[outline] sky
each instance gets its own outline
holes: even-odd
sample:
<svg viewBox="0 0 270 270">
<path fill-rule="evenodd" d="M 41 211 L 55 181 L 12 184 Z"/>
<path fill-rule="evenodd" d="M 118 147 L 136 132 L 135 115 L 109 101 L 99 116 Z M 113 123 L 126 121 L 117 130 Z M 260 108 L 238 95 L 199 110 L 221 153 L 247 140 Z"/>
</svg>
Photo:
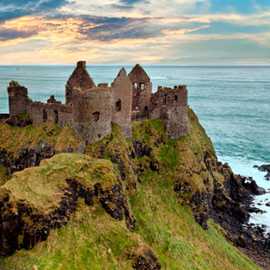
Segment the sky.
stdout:
<svg viewBox="0 0 270 270">
<path fill-rule="evenodd" d="M 263 65 L 270 64 L 270 0 L 102 0 L 0 0 L 0 64 L 73 64 L 79 60 L 85 60 L 90 64 L 132 64 L 136 63 L 149 64 L 175 64 L 192 65 L 197 64 L 213 65 L 220 64 L 228 65 L 235 64 L 256 64 Z"/>
</svg>

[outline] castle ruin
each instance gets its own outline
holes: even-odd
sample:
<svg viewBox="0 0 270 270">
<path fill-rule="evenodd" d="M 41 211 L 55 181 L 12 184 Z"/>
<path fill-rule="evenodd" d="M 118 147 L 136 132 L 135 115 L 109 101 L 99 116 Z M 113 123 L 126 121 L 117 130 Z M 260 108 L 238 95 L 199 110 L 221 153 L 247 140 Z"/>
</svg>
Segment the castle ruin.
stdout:
<svg viewBox="0 0 270 270">
<path fill-rule="evenodd" d="M 132 133 L 131 126 L 132 121 L 136 120 L 151 119 L 161 119 L 165 122 L 167 133 L 171 138 L 175 139 L 188 134 L 188 117 L 187 113 L 188 103 L 188 99 L 186 86 L 176 86 L 173 88 L 158 87 L 157 92 L 153 93 L 151 79 L 140 65 L 136 65 L 128 75 L 123 67 L 111 84 L 103 83 L 97 86 L 87 71 L 85 61 L 80 61 L 67 82 L 65 95 L 66 101 L 64 105 L 52 96 L 48 99 L 46 103 L 32 101 L 29 97 L 27 88 L 24 87 L 13 81 L 9 83 L 8 89 L 10 118 L 26 114 L 34 125 L 38 125 L 47 122 L 52 122 L 61 126 L 67 125 L 72 127 L 77 133 L 87 144 L 95 142 L 101 139 L 111 133 L 112 123 L 116 123 L 120 126 L 127 137 L 130 137 Z"/>
</svg>

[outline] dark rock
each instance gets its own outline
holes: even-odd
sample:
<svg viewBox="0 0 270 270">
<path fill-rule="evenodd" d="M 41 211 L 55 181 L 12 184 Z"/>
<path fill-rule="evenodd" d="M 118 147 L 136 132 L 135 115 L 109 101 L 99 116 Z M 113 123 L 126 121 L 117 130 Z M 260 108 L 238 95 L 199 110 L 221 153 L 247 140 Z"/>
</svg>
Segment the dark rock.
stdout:
<svg viewBox="0 0 270 270">
<path fill-rule="evenodd" d="M 201 225 L 204 230 L 208 229 L 208 225 L 207 223 L 209 216 L 209 208 L 210 194 L 197 192 L 192 196 L 191 204 L 192 202 L 192 208 L 194 217 L 197 223 Z"/>
<path fill-rule="evenodd" d="M 127 201 L 124 195 L 123 196 L 122 188 L 120 184 L 114 184 L 111 190 L 101 190 L 99 197 L 100 202 L 102 206 L 108 214 L 110 214 L 114 219 L 121 220 L 125 217 L 127 226 L 130 230 L 135 228 L 135 221 L 134 217 L 130 213 Z"/>
<path fill-rule="evenodd" d="M 24 127 L 28 126 L 32 124 L 32 120 L 28 117 L 12 116 L 8 118 L 5 122 L 7 124 L 11 126 Z"/>
<path fill-rule="evenodd" d="M 266 212 L 258 208 L 254 207 L 249 207 L 247 208 L 250 214 L 251 213 L 262 214 Z"/>
<path fill-rule="evenodd" d="M 146 156 L 150 157 L 150 156 L 152 149 L 146 145 L 142 143 L 139 141 L 134 141 L 133 143 L 133 147 L 135 152 L 135 156 L 137 157 L 141 157 Z"/>
<path fill-rule="evenodd" d="M 156 257 L 151 249 L 146 247 L 142 247 L 144 248 L 138 248 L 138 249 L 134 255 L 133 263 L 132 268 L 138 270 L 160 270 L 161 268 L 161 266 L 159 262 L 158 261 L 157 257 Z"/>
<path fill-rule="evenodd" d="M 41 142 L 35 147 L 37 148 L 30 149 L 26 148 L 21 150 L 18 154 L 18 156 L 14 157 L 4 149 L 0 149 L 0 164 L 4 166 L 7 170 L 9 174 L 12 174 L 13 172 L 20 171 L 24 169 L 29 167 L 38 166 L 43 159 L 46 159 L 52 157 L 55 153 L 55 152 L 54 148 L 46 143 Z"/>
<path fill-rule="evenodd" d="M 51 230 L 54 229 L 59 228 L 67 223 L 71 215 L 76 210 L 78 198 L 83 198 L 88 205 L 92 205 L 94 201 L 94 197 L 98 197 L 95 201 L 99 201 L 105 210 L 114 218 L 118 220 L 125 218 L 128 229 L 133 229 L 135 226 L 135 220 L 129 209 L 127 201 L 122 191 L 122 186 L 119 184 L 114 185 L 109 189 L 103 190 L 101 184 L 96 184 L 93 189 L 86 188 L 75 179 L 67 179 L 68 188 L 64 190 L 62 198 L 57 208 L 53 211 L 47 214 L 42 213 L 37 209 L 34 208 L 23 201 L 15 201 L 13 200 L 9 191 L 2 189 L 0 196 L 0 256 L 7 256 L 22 248 L 27 249 L 33 248 L 38 242 L 46 240 Z"/>
<path fill-rule="evenodd" d="M 266 193 L 266 190 L 258 186 L 256 182 L 253 178 L 249 177 L 248 178 L 246 177 L 241 177 L 241 180 L 244 187 L 245 188 L 249 191 L 252 193 L 250 194 L 257 195 L 262 195 Z"/>
<path fill-rule="evenodd" d="M 270 164 L 264 164 L 260 166 L 254 166 L 254 167 L 263 172 L 266 172 L 265 178 L 270 181 Z"/>
</svg>

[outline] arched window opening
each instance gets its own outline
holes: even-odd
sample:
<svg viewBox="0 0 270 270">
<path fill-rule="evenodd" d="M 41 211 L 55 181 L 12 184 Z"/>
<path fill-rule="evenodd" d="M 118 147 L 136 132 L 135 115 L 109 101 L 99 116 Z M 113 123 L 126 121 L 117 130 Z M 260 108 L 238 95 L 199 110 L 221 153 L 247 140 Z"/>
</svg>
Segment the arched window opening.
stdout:
<svg viewBox="0 0 270 270">
<path fill-rule="evenodd" d="M 164 95 L 164 100 L 163 101 L 165 106 L 167 103 L 167 94 Z"/>
<path fill-rule="evenodd" d="M 143 90 L 145 89 L 145 84 L 144 83 L 140 83 L 140 89 Z"/>
<path fill-rule="evenodd" d="M 145 112 L 148 112 L 148 106 L 145 106 L 144 109 Z"/>
<path fill-rule="evenodd" d="M 54 121 L 57 125 L 59 121 L 59 114 L 57 110 L 54 110 Z"/>
<path fill-rule="evenodd" d="M 43 122 L 47 122 L 48 118 L 48 115 L 46 110 L 44 108 L 43 111 Z"/>
<path fill-rule="evenodd" d="M 95 122 L 99 121 L 100 117 L 100 112 L 95 112 L 94 111 L 93 116 Z"/>
<path fill-rule="evenodd" d="M 134 89 L 138 89 L 138 83 L 136 81 L 133 85 Z"/>
<path fill-rule="evenodd" d="M 116 102 L 115 107 L 116 112 L 120 112 L 122 108 L 121 100 L 120 99 Z"/>
<path fill-rule="evenodd" d="M 175 101 L 178 101 L 178 95 L 175 95 Z"/>
</svg>

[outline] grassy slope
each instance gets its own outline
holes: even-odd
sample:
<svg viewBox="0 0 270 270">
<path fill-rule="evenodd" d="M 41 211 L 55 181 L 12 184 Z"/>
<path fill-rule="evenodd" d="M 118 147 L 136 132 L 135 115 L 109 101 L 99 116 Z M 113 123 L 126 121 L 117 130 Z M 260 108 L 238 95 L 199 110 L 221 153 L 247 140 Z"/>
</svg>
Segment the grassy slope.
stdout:
<svg viewBox="0 0 270 270">
<path fill-rule="evenodd" d="M 35 148 L 40 142 L 45 142 L 55 147 L 56 152 L 60 152 L 65 151 L 68 147 L 72 147 L 75 149 L 80 146 L 80 141 L 76 136 L 74 131 L 70 128 L 66 127 L 62 129 L 58 127 L 53 124 L 46 124 L 38 126 L 39 127 L 28 126 L 24 128 L 16 127 L 12 127 L 6 124 L 0 122 L 0 148 L 5 149 L 16 157 L 21 149 L 26 148 Z"/>
<path fill-rule="evenodd" d="M 98 182 L 102 184 L 103 188 L 111 187 L 113 183 L 117 183 L 117 176 L 114 172 L 113 164 L 110 161 L 106 160 L 92 158 L 86 155 L 65 153 L 67 154 L 59 154 L 47 160 L 43 160 L 39 167 L 28 168 L 20 172 L 14 173 L 12 178 L 4 185 L 2 187 L 7 190 L 10 190 L 15 200 L 26 200 L 29 204 L 43 212 L 48 212 L 54 210 L 59 203 L 63 194 L 63 190 L 68 186 L 65 179 L 76 179 L 85 187 L 93 188 L 94 184 Z"/>
<path fill-rule="evenodd" d="M 209 231 L 205 231 L 195 222 L 189 207 L 181 205 L 173 189 L 173 181 L 178 177 L 177 181 L 190 181 L 194 191 L 198 190 L 211 189 L 211 179 L 202 168 L 200 161 L 205 150 L 214 156 L 214 151 L 211 143 L 200 126 L 194 114 L 190 111 L 191 126 L 191 135 L 181 139 L 177 142 L 167 139 L 161 121 L 149 121 L 134 124 L 134 137 L 138 140 L 142 141 L 153 148 L 152 156 L 140 158 L 134 161 L 134 166 L 148 168 L 149 159 L 156 159 L 160 167 L 160 174 L 146 169 L 144 174 L 140 178 L 141 182 L 137 187 L 137 192 L 130 194 L 130 204 L 137 221 L 136 231 L 132 232 L 128 231 L 124 223 L 115 221 L 98 206 L 90 208 L 81 203 L 80 210 L 74 214 L 68 225 L 51 233 L 47 241 L 39 244 L 31 251 L 21 250 L 11 257 L 0 260 L 0 270 L 30 270 L 35 265 L 39 270 L 112 269 L 132 269 L 132 254 L 138 246 L 150 246 L 159 259 L 163 269 L 203 270 L 232 269 L 254 270 L 259 268 L 243 255 L 226 240 L 220 228 L 211 221 Z M 121 138 L 116 134 L 109 145 L 109 152 L 119 152 L 123 155 L 119 142 Z M 196 172 L 186 179 L 187 168 L 191 169 Z M 94 154 L 98 147 L 92 149 Z M 158 144 L 158 140 L 166 143 Z M 130 147 L 129 143 L 125 147 Z"/>
<path fill-rule="evenodd" d="M 241 269 L 246 270 L 259 269 L 229 243 L 224 238 L 218 227 L 211 222 L 209 231 L 202 230 L 200 226 L 195 223 L 190 210 L 178 204 L 170 187 L 161 179 L 156 174 L 141 185 L 138 193 L 131 198 L 131 203 L 137 222 L 137 230 L 131 233 L 127 230 L 124 223 L 115 221 L 99 208 L 87 208 L 83 206 L 74 216 L 68 225 L 51 233 L 48 241 L 38 244 L 32 251 L 20 251 L 15 255 L 9 258 L 1 260 L 0 265 L 1 269 L 24 269 L 30 269 L 35 265 L 40 269 L 49 270 L 102 269 L 131 269 L 131 261 L 128 256 L 136 246 L 141 244 L 150 246 L 158 257 L 164 269 L 203 269 L 208 270 L 213 269 Z"/>
</svg>

